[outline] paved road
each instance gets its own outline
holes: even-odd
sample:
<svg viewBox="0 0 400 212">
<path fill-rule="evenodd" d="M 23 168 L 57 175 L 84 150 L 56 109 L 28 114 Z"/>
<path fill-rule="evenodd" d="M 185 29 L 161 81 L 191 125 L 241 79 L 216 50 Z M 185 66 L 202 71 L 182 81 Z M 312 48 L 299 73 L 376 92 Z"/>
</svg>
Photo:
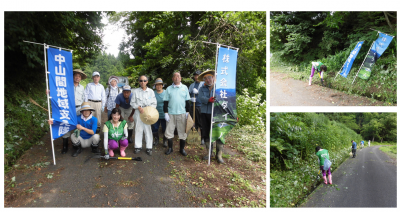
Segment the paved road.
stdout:
<svg viewBox="0 0 400 212">
<path fill-rule="evenodd" d="M 379 150 L 379 146 L 375 146 L 357 150 L 356 158 L 350 158 L 343 163 L 339 168 L 332 173 L 332 177 L 334 186 L 322 184 L 312 194 L 302 207 L 397 207 L 397 163 L 386 155 L 386 154 Z"/>
<path fill-rule="evenodd" d="M 308 82 L 292 79 L 285 73 L 271 71 L 270 76 L 270 105 L 273 106 L 363 106 L 382 105 L 385 103 L 378 101 L 373 101 L 368 98 L 354 95 L 350 95 L 336 90 L 320 86 L 320 82 L 317 82 L 314 76 L 314 83 L 312 86 L 308 86 Z"/>
</svg>

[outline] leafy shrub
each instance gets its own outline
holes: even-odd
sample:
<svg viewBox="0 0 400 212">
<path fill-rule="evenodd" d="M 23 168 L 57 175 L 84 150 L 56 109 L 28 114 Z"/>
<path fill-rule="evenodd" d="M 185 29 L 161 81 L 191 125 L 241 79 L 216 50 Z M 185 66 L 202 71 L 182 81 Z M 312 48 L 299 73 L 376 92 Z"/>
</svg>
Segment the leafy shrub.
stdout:
<svg viewBox="0 0 400 212">
<path fill-rule="evenodd" d="M 243 91 L 243 95 L 237 95 L 237 111 L 240 125 L 250 125 L 256 129 L 256 130 L 261 132 L 265 132 L 266 128 L 266 102 L 265 100 L 261 102 L 261 98 L 262 94 L 258 93 L 251 97 L 246 87 Z"/>
<path fill-rule="evenodd" d="M 46 119 L 48 119 L 48 112 L 30 102 L 29 97 L 35 100 L 39 105 L 47 109 L 47 102 L 45 92 L 44 84 L 33 88 L 28 91 L 23 91 L 13 87 L 6 87 L 14 91 L 5 93 L 4 124 L 4 159 L 5 171 L 7 171 L 11 165 L 15 162 L 24 151 L 28 149 L 37 142 L 37 140 L 47 132 L 49 128 Z"/>
</svg>

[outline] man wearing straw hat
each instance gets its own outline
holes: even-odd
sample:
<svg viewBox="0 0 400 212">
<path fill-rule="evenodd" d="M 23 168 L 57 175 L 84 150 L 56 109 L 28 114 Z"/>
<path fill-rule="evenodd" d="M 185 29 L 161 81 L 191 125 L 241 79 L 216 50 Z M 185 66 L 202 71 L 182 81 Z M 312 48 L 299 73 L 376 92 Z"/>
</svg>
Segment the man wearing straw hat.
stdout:
<svg viewBox="0 0 400 212">
<path fill-rule="evenodd" d="M 164 98 L 164 115 L 167 122 L 167 128 L 165 132 L 165 135 L 168 140 L 168 149 L 165 153 L 167 156 L 173 152 L 173 142 L 175 126 L 177 129 L 180 142 L 180 153 L 185 156 L 187 155 L 184 149 L 186 142 L 187 135 L 186 132 L 186 119 L 188 118 L 190 105 L 189 104 L 190 97 L 187 86 L 181 83 L 181 77 L 180 72 L 174 72 L 172 78 L 173 84 L 169 86 L 166 90 Z"/>
<path fill-rule="evenodd" d="M 134 126 L 134 121 L 133 116 L 135 112 L 135 111 L 130 104 L 132 97 L 131 87 L 129 85 L 125 85 L 124 87 L 123 85 L 123 92 L 116 97 L 115 100 L 116 108 L 120 108 L 121 112 L 121 116 L 127 121 L 128 127 L 128 141 L 129 143 L 133 143 L 133 138 L 132 138 Z"/>
<path fill-rule="evenodd" d="M 94 108 L 92 108 L 88 102 L 82 102 L 80 110 L 77 111 L 81 113 L 77 117 L 77 128 L 74 133 L 72 133 L 71 137 L 72 145 L 76 150 L 72 156 L 75 157 L 81 153 L 82 149 L 91 146 L 93 153 L 100 153 L 98 146 L 100 139 L 99 134 L 95 134 L 97 127 L 97 118 L 91 115 L 93 110 L 94 112 Z M 49 124 L 53 124 L 53 120 L 48 120 Z"/>
<path fill-rule="evenodd" d="M 96 133 L 100 131 L 101 121 L 101 113 L 104 109 L 106 101 L 106 97 L 104 87 L 103 85 L 99 83 L 100 79 L 100 75 L 99 72 L 95 71 L 92 75 L 93 82 L 87 84 L 85 91 L 85 102 L 89 102 L 90 106 L 94 108 L 94 110 L 95 110 L 93 114 L 97 119 L 97 124 L 98 128 L 96 131 Z"/>
<path fill-rule="evenodd" d="M 144 113 L 144 107 L 151 107 L 156 108 L 157 104 L 156 98 L 153 90 L 147 87 L 148 79 L 144 74 L 138 78 L 140 88 L 134 89 L 133 92 L 132 98 L 130 103 L 133 109 L 140 111 L 135 113 L 133 118 L 135 122 L 136 126 L 135 131 L 135 148 L 134 152 L 135 154 L 139 153 L 142 148 L 142 137 L 144 132 L 145 136 L 146 148 L 146 152 L 150 157 L 152 154 L 152 148 L 153 138 L 151 129 L 150 125 L 143 122 L 140 117 L 140 114 Z"/>
<path fill-rule="evenodd" d="M 152 87 L 156 89 L 155 95 L 157 102 L 157 106 L 156 108 L 159 114 L 159 118 L 155 124 L 151 125 L 154 139 L 153 146 L 157 146 L 159 142 L 159 136 L 158 132 L 160 124 L 162 127 L 162 132 L 164 136 L 163 139 L 163 146 L 167 148 L 167 140 L 165 136 L 166 124 L 164 112 L 163 108 L 164 104 L 164 100 L 163 99 L 165 94 L 165 90 L 163 90 L 163 88 L 164 84 L 162 79 L 158 77 Z"/>
<path fill-rule="evenodd" d="M 195 117 L 195 126 L 196 130 L 200 129 L 202 131 L 201 119 L 200 114 L 201 116 L 201 102 L 195 97 L 198 97 L 198 92 L 199 88 L 203 86 L 204 82 L 205 81 L 200 81 L 199 82 L 198 77 L 201 73 L 201 72 L 202 71 L 198 70 L 194 73 L 193 77 L 195 82 L 190 85 L 189 88 L 189 92 L 191 99 L 192 104 L 190 107 L 190 113 L 191 117 Z M 204 139 L 202 135 L 201 138 L 201 145 L 204 145 Z M 195 106 L 194 112 L 193 110 L 193 103 Z"/>
<path fill-rule="evenodd" d="M 77 69 L 73 70 L 74 90 L 75 102 L 77 115 L 82 103 L 85 101 L 84 88 L 85 87 L 80 84 L 80 81 L 86 79 L 87 77 L 85 73 L 81 70 L 79 69 Z M 74 130 L 71 130 L 62 136 L 63 140 L 63 147 L 61 152 L 62 154 L 66 154 L 68 151 L 68 139 Z"/>
<path fill-rule="evenodd" d="M 202 103 L 201 110 L 201 117 L 203 129 L 202 131 L 202 135 L 204 138 L 207 151 L 207 155 L 203 159 L 208 161 L 208 154 L 210 146 L 210 133 L 212 121 L 211 112 L 212 114 L 212 104 L 215 100 L 214 94 L 215 72 L 214 70 L 208 70 L 199 75 L 198 79 L 205 82 L 203 86 L 199 89 L 199 95 L 198 100 Z M 224 163 L 222 157 L 223 147 L 223 143 L 218 139 L 216 142 L 216 148 L 217 152 L 216 157 L 218 163 Z M 213 145 L 211 142 L 211 157 L 213 157 Z"/>
</svg>

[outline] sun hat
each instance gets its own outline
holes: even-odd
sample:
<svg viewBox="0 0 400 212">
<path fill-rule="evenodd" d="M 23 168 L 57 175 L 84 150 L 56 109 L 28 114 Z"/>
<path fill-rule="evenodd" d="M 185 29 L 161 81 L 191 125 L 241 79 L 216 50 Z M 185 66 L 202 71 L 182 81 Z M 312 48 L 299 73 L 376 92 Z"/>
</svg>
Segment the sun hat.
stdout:
<svg viewBox="0 0 400 212">
<path fill-rule="evenodd" d="M 214 76 L 215 76 L 215 71 L 213 70 L 207 70 L 205 71 L 198 76 L 198 80 L 201 81 L 203 81 L 203 79 L 205 75 L 210 74 Z"/>
<path fill-rule="evenodd" d="M 151 125 L 157 122 L 159 118 L 159 114 L 157 109 L 153 107 L 149 106 L 143 108 L 143 113 L 140 113 L 140 118 L 142 122 L 148 125 Z"/>
<path fill-rule="evenodd" d="M 75 69 L 74 71 L 73 69 L 73 73 L 80 73 L 81 75 L 81 80 L 83 80 L 87 78 L 87 76 L 83 71 L 79 69 Z"/>
<path fill-rule="evenodd" d="M 108 84 L 111 85 L 111 81 L 114 80 L 116 80 L 116 83 L 119 83 L 119 81 L 118 77 L 111 75 L 113 76 L 110 76 L 108 80 Z"/>
<path fill-rule="evenodd" d="M 131 87 L 128 85 L 124 85 L 123 87 L 123 91 L 131 91 Z"/>
<path fill-rule="evenodd" d="M 167 83 L 163 83 L 163 80 L 161 78 L 157 78 L 154 83 L 153 86 L 157 84 L 161 84 L 165 85 Z"/>
<path fill-rule="evenodd" d="M 81 110 L 80 108 L 79 112 L 85 111 L 83 110 L 88 110 L 95 111 L 95 109 L 91 107 L 89 102 L 83 102 L 81 105 Z"/>
<path fill-rule="evenodd" d="M 188 116 L 188 117 L 186 121 L 186 133 L 188 133 L 193 126 L 194 123 L 192 118 L 191 117 L 189 113 Z"/>
<path fill-rule="evenodd" d="M 92 77 L 97 75 L 97 76 L 101 77 L 100 76 L 99 72 L 95 71 L 94 73 L 93 71 Z"/>
</svg>

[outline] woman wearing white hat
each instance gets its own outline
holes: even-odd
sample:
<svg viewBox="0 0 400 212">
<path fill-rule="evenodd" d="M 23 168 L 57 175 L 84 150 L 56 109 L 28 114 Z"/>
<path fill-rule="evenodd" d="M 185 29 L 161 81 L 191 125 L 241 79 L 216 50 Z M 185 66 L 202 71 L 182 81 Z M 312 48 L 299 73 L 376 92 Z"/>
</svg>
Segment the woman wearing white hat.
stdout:
<svg viewBox="0 0 400 212">
<path fill-rule="evenodd" d="M 119 79 L 115 76 L 110 76 L 109 80 L 108 81 L 109 86 L 107 88 L 105 92 L 106 97 L 107 97 L 105 106 L 104 111 L 108 114 L 107 118 L 110 119 L 111 112 L 116 106 L 115 100 L 118 94 L 118 88 L 117 84 L 119 81 Z"/>
<path fill-rule="evenodd" d="M 166 122 L 163 108 L 164 104 L 163 98 L 164 98 L 165 91 L 163 88 L 164 84 L 162 79 L 158 77 L 153 85 L 156 89 L 155 96 L 157 100 L 157 106 L 156 108 L 159 114 L 159 118 L 157 122 L 155 124 L 151 125 L 153 134 L 154 140 L 153 146 L 157 146 L 159 142 L 159 136 L 158 132 L 160 124 L 162 127 L 162 132 L 164 136 L 163 139 L 163 146 L 167 148 L 167 139 L 165 136 Z"/>
</svg>

